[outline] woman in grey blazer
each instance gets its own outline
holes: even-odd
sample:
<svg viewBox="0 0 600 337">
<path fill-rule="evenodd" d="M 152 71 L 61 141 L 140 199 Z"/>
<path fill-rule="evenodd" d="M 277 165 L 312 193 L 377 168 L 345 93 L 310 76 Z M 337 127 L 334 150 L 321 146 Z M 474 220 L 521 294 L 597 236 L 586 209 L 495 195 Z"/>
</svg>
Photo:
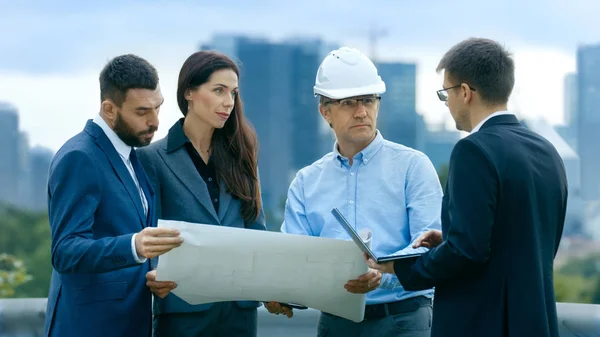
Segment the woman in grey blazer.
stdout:
<svg viewBox="0 0 600 337">
<path fill-rule="evenodd" d="M 138 155 L 156 192 L 156 211 L 159 219 L 177 220 L 198 223 L 262 230 L 266 229 L 262 207 L 257 165 L 257 137 L 249 122 L 244 116 L 238 89 L 239 69 L 232 60 L 220 53 L 201 51 L 191 55 L 182 66 L 179 76 L 177 94 L 178 105 L 184 116 L 171 127 L 166 137 L 138 151 Z M 260 303 L 251 301 L 223 302 L 191 306 L 170 292 L 171 287 L 155 287 L 155 270 L 146 275 L 154 295 L 154 336 L 173 336 L 184 337 L 209 336 L 254 337 L 257 333 L 257 308 Z"/>
</svg>

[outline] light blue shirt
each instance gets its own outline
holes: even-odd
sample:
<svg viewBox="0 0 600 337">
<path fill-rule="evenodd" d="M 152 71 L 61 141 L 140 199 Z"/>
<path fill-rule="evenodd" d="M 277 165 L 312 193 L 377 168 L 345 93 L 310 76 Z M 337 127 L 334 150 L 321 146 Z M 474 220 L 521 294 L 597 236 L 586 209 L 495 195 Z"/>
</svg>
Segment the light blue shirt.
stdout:
<svg viewBox="0 0 600 337">
<path fill-rule="evenodd" d="M 349 236 L 331 213 L 332 208 L 337 207 L 352 226 L 358 231 L 368 227 L 373 233 L 371 247 L 375 255 L 406 254 L 425 251 L 425 248 L 412 249 L 412 242 L 424 232 L 431 229 L 441 229 L 440 219 L 441 213 L 442 191 L 436 171 L 428 157 L 419 151 L 385 140 L 378 131 L 375 139 L 363 150 L 354 156 L 352 165 L 338 152 L 336 143 L 333 151 L 311 165 L 299 171 L 290 186 L 286 203 L 284 218 L 281 230 L 287 233 L 351 240 Z M 367 304 L 388 303 L 420 295 L 432 297 L 433 289 L 415 292 L 405 291 L 395 275 L 384 274 L 379 288 L 367 294 Z"/>
</svg>

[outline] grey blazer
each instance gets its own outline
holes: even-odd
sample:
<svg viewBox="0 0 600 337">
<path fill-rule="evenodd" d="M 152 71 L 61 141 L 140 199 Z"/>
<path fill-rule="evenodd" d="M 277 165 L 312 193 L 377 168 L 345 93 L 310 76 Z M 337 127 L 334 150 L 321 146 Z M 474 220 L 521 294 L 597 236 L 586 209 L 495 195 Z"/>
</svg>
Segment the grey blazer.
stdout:
<svg viewBox="0 0 600 337">
<path fill-rule="evenodd" d="M 226 187 L 222 181 L 219 186 L 220 192 L 219 211 L 217 215 L 212 204 L 206 184 L 196 169 L 184 146 L 169 152 L 167 151 L 168 136 L 147 146 L 138 149 L 137 154 L 144 168 L 155 191 L 156 211 L 157 219 L 175 220 L 198 223 L 211 224 L 220 226 L 241 227 L 258 230 L 266 230 L 264 213 L 262 209 L 256 221 L 252 223 L 245 223 L 240 213 L 241 202 L 226 192 Z M 210 308 L 213 304 L 191 305 L 173 294 L 169 294 L 163 300 L 155 296 L 153 310 L 155 314 L 205 311 Z M 260 302 L 250 301 L 237 301 L 238 306 L 246 308 L 258 307 Z M 155 267 L 156 261 L 152 261 Z"/>
</svg>

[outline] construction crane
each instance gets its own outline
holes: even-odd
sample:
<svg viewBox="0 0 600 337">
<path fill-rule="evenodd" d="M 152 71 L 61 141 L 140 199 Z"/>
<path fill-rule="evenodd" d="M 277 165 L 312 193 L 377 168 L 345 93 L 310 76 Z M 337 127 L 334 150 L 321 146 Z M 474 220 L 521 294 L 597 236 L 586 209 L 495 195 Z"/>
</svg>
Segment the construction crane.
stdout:
<svg viewBox="0 0 600 337">
<path fill-rule="evenodd" d="M 369 53 L 370 58 L 375 62 L 377 61 L 377 54 L 378 40 L 383 37 L 387 36 L 388 30 L 384 28 L 379 28 L 376 24 L 372 24 L 368 32 Z"/>
</svg>

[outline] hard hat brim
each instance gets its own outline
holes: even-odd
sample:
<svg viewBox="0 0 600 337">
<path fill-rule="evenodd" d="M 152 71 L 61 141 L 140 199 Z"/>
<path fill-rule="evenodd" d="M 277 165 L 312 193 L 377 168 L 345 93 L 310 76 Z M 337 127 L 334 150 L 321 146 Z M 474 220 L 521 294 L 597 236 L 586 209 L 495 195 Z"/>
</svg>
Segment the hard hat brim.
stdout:
<svg viewBox="0 0 600 337">
<path fill-rule="evenodd" d="M 370 95 L 377 95 L 385 93 L 386 89 L 385 82 L 372 85 L 356 88 L 330 89 L 330 90 L 318 88 L 315 86 L 313 87 L 315 96 L 320 95 L 333 99 L 340 99 L 359 96 Z"/>
</svg>

